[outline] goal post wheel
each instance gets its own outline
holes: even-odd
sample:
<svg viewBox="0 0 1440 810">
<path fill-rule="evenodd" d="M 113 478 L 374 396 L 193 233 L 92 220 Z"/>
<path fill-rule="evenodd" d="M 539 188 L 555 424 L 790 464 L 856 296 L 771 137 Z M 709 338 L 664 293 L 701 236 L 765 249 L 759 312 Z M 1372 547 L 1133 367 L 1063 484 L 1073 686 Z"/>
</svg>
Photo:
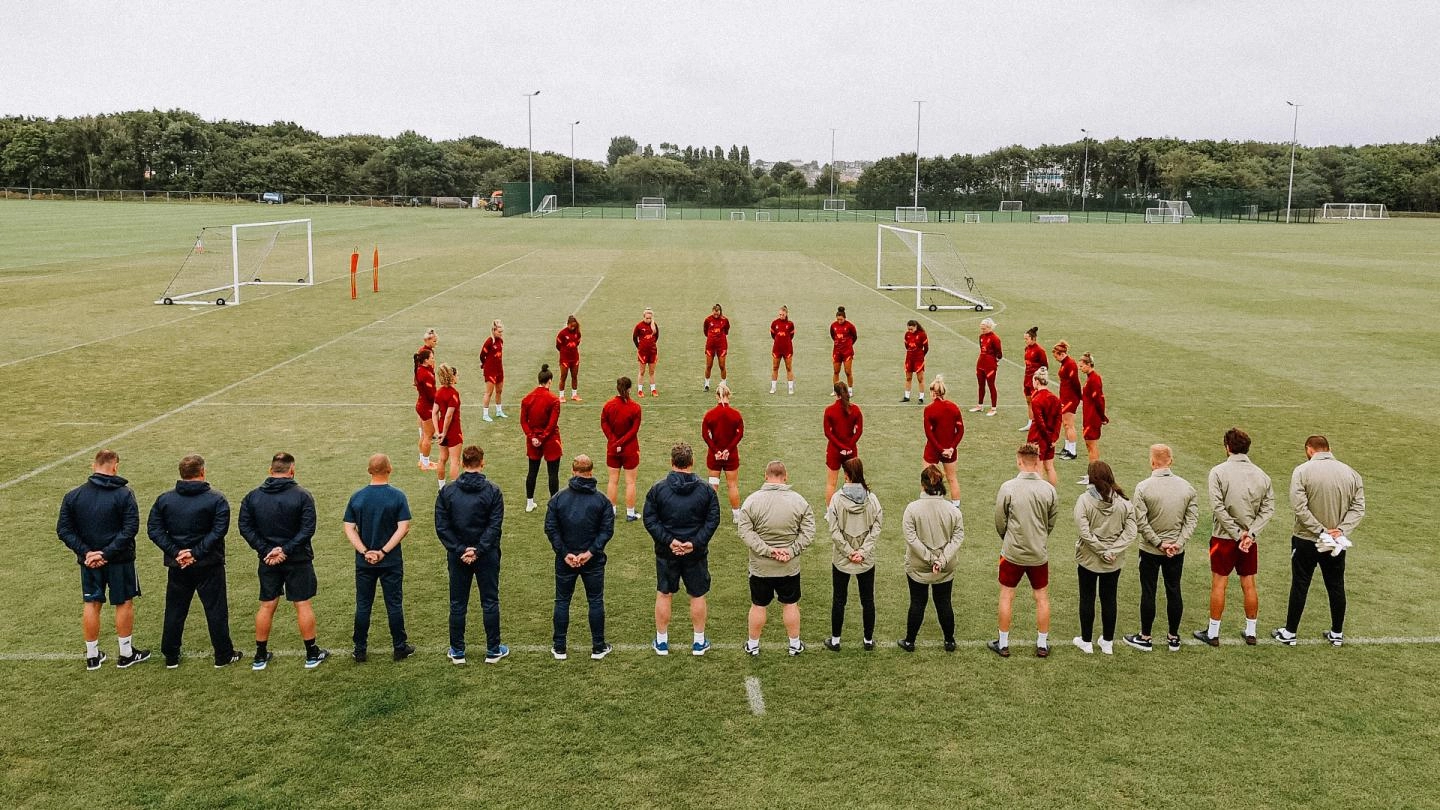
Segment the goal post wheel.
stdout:
<svg viewBox="0 0 1440 810">
<path fill-rule="evenodd" d="M 227 302 L 224 297 L 216 298 L 215 304 L 218 306 L 225 306 Z"/>
<path fill-rule="evenodd" d="M 933 312 L 937 312 L 939 308 L 938 305 L 932 303 L 928 305 L 928 311 Z"/>
<path fill-rule="evenodd" d="M 257 283 L 261 282 L 261 278 L 259 277 L 255 277 L 254 279 L 253 277 L 253 282 Z"/>
<path fill-rule="evenodd" d="M 306 282 L 306 279 L 303 277 L 299 278 L 297 278 L 297 284 L 302 284 Z"/>
<path fill-rule="evenodd" d="M 984 306 L 980 304 L 976 304 L 974 307 L 974 311 L 979 312 L 984 312 Z"/>
</svg>

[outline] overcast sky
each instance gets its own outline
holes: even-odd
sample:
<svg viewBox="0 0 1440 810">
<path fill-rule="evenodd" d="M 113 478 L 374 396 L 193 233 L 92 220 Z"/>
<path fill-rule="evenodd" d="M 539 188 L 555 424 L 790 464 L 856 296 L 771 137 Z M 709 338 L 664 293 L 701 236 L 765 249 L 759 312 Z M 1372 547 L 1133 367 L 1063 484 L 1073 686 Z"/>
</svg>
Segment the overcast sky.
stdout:
<svg viewBox="0 0 1440 810">
<path fill-rule="evenodd" d="M 1083 126 L 1096 138 L 1152 136 L 1289 141 L 1293 119 L 1287 99 L 1300 103 L 1298 140 L 1305 145 L 1421 141 L 1440 133 L 1440 1 L 1101 2 L 891 2 L 846 0 L 526 2 L 277 2 L 5 1 L 0 19 L 0 114 L 68 116 L 143 108 L 185 108 L 207 119 L 290 120 L 326 135 L 359 132 L 391 136 L 409 128 L 438 140 L 476 133 L 514 146 L 527 143 L 526 92 L 533 91 L 534 148 L 569 153 L 572 120 L 578 156 L 602 160 L 610 137 L 627 133 L 642 143 L 747 144 L 756 159 L 829 159 L 833 126 L 837 159 L 873 159 L 915 149 L 917 99 L 923 100 L 919 146 L 925 156 L 1079 140 Z"/>
</svg>

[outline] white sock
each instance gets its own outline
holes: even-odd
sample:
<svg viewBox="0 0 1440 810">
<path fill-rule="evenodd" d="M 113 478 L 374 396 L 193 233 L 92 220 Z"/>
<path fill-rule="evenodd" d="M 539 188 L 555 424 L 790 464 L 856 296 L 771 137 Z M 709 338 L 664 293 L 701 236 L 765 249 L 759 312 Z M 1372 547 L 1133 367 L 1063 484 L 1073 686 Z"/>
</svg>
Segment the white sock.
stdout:
<svg viewBox="0 0 1440 810">
<path fill-rule="evenodd" d="M 571 395 L 570 395 L 572 399 L 578 398 L 578 389 L 571 388 Z"/>
<path fill-rule="evenodd" d="M 704 386 L 707 388 L 711 386 L 711 382 L 710 378 L 705 378 L 704 382 Z"/>
<path fill-rule="evenodd" d="M 793 637 L 789 639 L 789 644 L 792 649 L 798 649 L 801 645 L 801 639 L 797 637 Z"/>
<path fill-rule="evenodd" d="M 490 406 L 486 406 L 482 408 L 482 416 L 490 416 Z"/>
<path fill-rule="evenodd" d="M 746 645 L 746 649 L 752 650 L 759 647 L 759 640 L 747 638 Z"/>
<path fill-rule="evenodd" d="M 903 400 L 908 402 L 911 398 L 911 392 L 907 390 L 903 394 Z"/>
<path fill-rule="evenodd" d="M 1219 638 L 1221 620 L 1215 619 L 1209 619 L 1208 634 L 1210 638 Z"/>
<path fill-rule="evenodd" d="M 961 505 L 959 499 L 954 499 L 950 501 L 951 505 L 958 509 Z"/>
<path fill-rule="evenodd" d="M 721 381 L 720 381 L 722 385 L 727 385 L 728 387 L 728 380 L 722 377 Z"/>
<path fill-rule="evenodd" d="M 1037 646 L 1044 647 L 1048 646 L 1048 633 L 1037 633 Z"/>
<path fill-rule="evenodd" d="M 626 512 L 627 516 L 632 517 L 637 517 L 634 507 L 628 507 Z"/>
<path fill-rule="evenodd" d="M 1074 454 L 1077 446 L 1075 442 L 1071 441 L 1067 441 L 1064 446 L 1064 450 L 1069 453 Z"/>
<path fill-rule="evenodd" d="M 788 384 L 788 392 L 793 395 L 794 389 L 794 385 L 795 385 L 793 381 L 788 381 L 787 386 Z"/>
<path fill-rule="evenodd" d="M 98 640 L 94 641 L 85 641 L 87 659 L 97 657 L 100 653 Z"/>
<path fill-rule="evenodd" d="M 118 637 L 119 649 L 120 655 L 127 657 L 133 655 L 132 636 Z"/>
<path fill-rule="evenodd" d="M 693 639 L 694 643 L 699 644 L 703 644 L 705 641 L 705 635 L 703 631 L 694 631 L 693 634 Z"/>
<path fill-rule="evenodd" d="M 1004 648 L 1009 646 L 1009 631 L 999 631 L 998 636 L 999 646 Z"/>
<path fill-rule="evenodd" d="M 668 643 L 668 632 L 656 632 L 656 642 L 662 644 Z"/>
<path fill-rule="evenodd" d="M 1256 632 L 1257 618 L 1247 618 L 1245 622 L 1245 635 L 1250 636 L 1255 636 Z"/>
<path fill-rule="evenodd" d="M 740 509 L 732 509 L 732 518 L 737 524 L 739 519 L 740 513 Z"/>
<path fill-rule="evenodd" d="M 653 382 L 650 386 L 650 390 L 653 394 L 657 389 L 657 386 Z"/>
<path fill-rule="evenodd" d="M 777 381 L 772 381 L 769 390 L 771 394 L 775 393 L 777 389 Z"/>
<path fill-rule="evenodd" d="M 832 636 L 830 640 L 832 644 L 837 645 L 839 644 L 841 640 L 839 636 Z"/>
<path fill-rule="evenodd" d="M 423 454 L 419 454 L 419 462 L 424 463 L 428 461 L 427 457 Z"/>
<path fill-rule="evenodd" d="M 923 393 L 919 395 L 918 400 L 919 403 L 923 403 L 925 398 Z"/>
<path fill-rule="evenodd" d="M 437 489 L 443 489 L 446 483 L 444 479 L 437 479 Z"/>
</svg>

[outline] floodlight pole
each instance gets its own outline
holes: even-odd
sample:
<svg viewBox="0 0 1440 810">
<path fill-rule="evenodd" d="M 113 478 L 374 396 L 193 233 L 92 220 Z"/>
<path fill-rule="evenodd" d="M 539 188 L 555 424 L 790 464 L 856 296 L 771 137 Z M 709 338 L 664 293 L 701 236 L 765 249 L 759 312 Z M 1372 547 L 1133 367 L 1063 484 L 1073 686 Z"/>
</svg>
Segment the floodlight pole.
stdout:
<svg viewBox="0 0 1440 810">
<path fill-rule="evenodd" d="M 833 201 L 835 197 L 835 140 L 836 128 L 830 128 L 832 135 L 832 145 L 830 167 L 831 171 L 830 186 L 830 197 Z"/>
<path fill-rule="evenodd" d="M 1298 112 L 1301 105 L 1296 104 L 1287 100 L 1286 104 L 1294 108 L 1294 117 L 1292 123 L 1292 144 L 1287 197 L 1286 223 L 1290 224 L 1293 196 L 1293 185 L 1295 158 L 1298 128 Z"/>
<path fill-rule="evenodd" d="M 571 162 L 572 208 L 576 206 L 575 161 L 574 127 L 582 123 L 578 120 L 570 123 L 571 155 Z"/>
<path fill-rule="evenodd" d="M 532 93 L 525 94 L 527 101 L 527 141 L 529 196 L 529 213 L 533 215 L 534 211 L 533 145 L 533 126 L 532 99 L 541 92 L 537 90 Z"/>
<path fill-rule="evenodd" d="M 916 143 L 914 178 L 914 199 L 913 206 L 918 209 L 918 188 L 920 168 L 920 136 L 921 110 L 922 100 L 916 100 L 917 108 Z"/>
<path fill-rule="evenodd" d="M 1082 213 L 1086 212 L 1086 194 L 1088 187 L 1088 130 L 1081 128 L 1080 130 L 1084 136 L 1084 156 L 1082 174 Z"/>
</svg>

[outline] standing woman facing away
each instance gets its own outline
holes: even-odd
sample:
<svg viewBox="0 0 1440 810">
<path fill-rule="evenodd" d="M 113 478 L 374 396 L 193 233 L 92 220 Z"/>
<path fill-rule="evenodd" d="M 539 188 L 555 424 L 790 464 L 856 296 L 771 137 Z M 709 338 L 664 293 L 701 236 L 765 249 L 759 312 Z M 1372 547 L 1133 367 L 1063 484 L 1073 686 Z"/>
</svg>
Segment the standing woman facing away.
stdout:
<svg viewBox="0 0 1440 810">
<path fill-rule="evenodd" d="M 637 388 L 635 394 L 637 398 L 644 396 L 644 382 L 648 368 L 651 395 L 659 397 L 655 382 L 655 369 L 658 353 L 659 328 L 655 320 L 653 310 L 647 307 L 642 311 L 642 318 L 632 330 L 632 340 L 636 348 L 639 368 L 636 380 Z"/>
<path fill-rule="evenodd" d="M 534 496 L 540 462 L 542 458 L 546 461 L 548 491 L 551 498 L 558 492 L 559 462 L 562 452 L 558 423 L 560 408 L 560 400 L 550 388 L 553 376 L 548 364 L 543 364 L 537 375 L 537 387 L 522 400 L 520 413 L 521 427 L 525 436 L 528 467 L 526 482 L 526 511 L 530 512 L 537 508 Z"/>
<path fill-rule="evenodd" d="M 507 418 L 501 403 L 504 379 L 503 360 L 503 324 L 498 318 L 492 322 L 491 333 L 482 346 L 479 357 L 485 389 L 482 405 L 482 420 L 488 422 L 493 421 L 490 414 L 490 406 L 493 399 L 496 417 Z"/>
<path fill-rule="evenodd" d="M 855 577 L 861 605 L 864 650 L 873 651 L 875 618 L 874 583 L 875 552 L 883 520 L 883 512 L 877 497 L 869 490 L 865 480 L 862 461 L 858 457 L 844 461 L 845 485 L 829 499 L 825 517 L 833 540 L 831 635 L 823 644 L 828 650 L 839 651 L 851 576 Z"/>
<path fill-rule="evenodd" d="M 961 510 L 944 501 L 945 483 L 941 470 L 931 464 L 920 475 L 921 497 L 907 506 L 902 519 L 902 529 L 907 548 L 905 566 L 910 597 L 905 637 L 896 644 L 906 652 L 914 652 L 916 639 L 928 600 L 933 596 L 938 621 L 942 630 L 945 652 L 952 652 L 956 649 L 954 615 L 952 601 L 953 580 L 958 551 L 964 540 L 963 518 Z"/>
<path fill-rule="evenodd" d="M 833 384 L 836 401 L 826 408 L 823 418 L 823 431 L 827 440 L 826 459 L 827 476 L 825 496 L 825 502 L 829 503 L 835 491 L 840 468 L 849 460 L 858 458 L 858 441 L 863 433 L 863 415 L 858 407 L 851 403 L 848 388 L 839 382 Z"/>
<path fill-rule="evenodd" d="M 839 376 L 843 366 L 847 387 L 853 396 L 853 370 L 854 344 L 858 337 L 858 333 L 854 324 L 847 319 L 845 307 L 841 306 L 836 309 L 835 319 L 830 326 L 829 330 L 833 345 L 832 359 L 833 363 L 832 384 L 839 382 Z"/>
<path fill-rule="evenodd" d="M 444 488 L 446 481 L 447 460 L 451 481 L 460 476 L 461 447 L 463 440 L 460 413 L 460 397 L 455 386 L 458 374 L 456 368 L 442 363 L 436 371 L 437 385 L 434 398 L 433 415 L 436 436 L 440 442 L 440 462 L 435 465 L 438 488 Z"/>
<path fill-rule="evenodd" d="M 580 325 L 577 318 L 573 314 L 568 317 L 566 326 L 557 334 L 555 345 L 559 355 L 560 374 L 559 391 L 559 401 L 563 402 L 565 398 L 564 391 L 568 372 L 571 385 L 571 400 L 578 402 L 582 401 L 578 394 L 578 368 L 580 360 L 579 345 L 582 339 Z"/>
<path fill-rule="evenodd" d="M 1035 372 L 1043 367 L 1046 371 L 1048 379 L 1048 359 L 1044 350 L 1038 343 L 1038 326 L 1032 326 L 1025 332 L 1023 390 L 1026 401 L 1030 401 L 1034 393 L 1033 382 Z M 1028 422 L 1024 427 L 1018 429 L 1022 431 L 1028 431 L 1032 425 Z"/>
<path fill-rule="evenodd" d="M 1102 620 L 1102 634 L 1099 640 L 1100 651 L 1107 655 L 1113 654 L 1114 634 L 1118 609 L 1118 586 L 1125 552 L 1137 537 L 1136 512 L 1114 479 L 1110 466 L 1101 460 L 1088 464 L 1088 478 L 1092 484 L 1078 497 L 1074 510 L 1077 527 L 1076 556 L 1079 585 L 1080 634 L 1071 642 L 1084 653 L 1092 653 L 1096 594 L 1098 589 Z"/>
<path fill-rule="evenodd" d="M 1030 399 L 1030 418 L 1027 441 L 1036 446 L 1039 452 L 1038 458 L 1046 478 L 1053 487 L 1059 483 L 1054 465 L 1055 451 L 1054 445 L 1061 432 L 1061 404 L 1058 396 L 1048 388 L 1048 371 L 1043 367 L 1036 370 L 1032 378 L 1033 393 Z"/>
<path fill-rule="evenodd" d="M 418 467 L 421 471 L 432 471 L 437 466 L 429 458 L 435 433 L 434 410 L 434 402 L 436 387 L 433 351 L 423 345 L 414 355 L 414 386 L 417 391 L 416 411 L 419 421 Z"/>
<path fill-rule="evenodd" d="M 787 306 L 782 305 L 779 309 L 778 316 L 770 325 L 770 332 L 772 339 L 772 374 L 770 393 L 775 394 L 777 385 L 779 367 L 782 359 L 785 365 L 787 377 L 788 394 L 794 395 L 793 348 L 793 337 L 795 333 L 795 323 L 789 319 Z"/>
<path fill-rule="evenodd" d="M 986 416 L 995 416 L 998 403 L 996 380 L 999 362 L 1003 357 L 1001 338 L 994 330 L 996 325 L 993 319 L 987 317 L 980 322 L 979 347 L 976 369 L 978 392 L 977 404 L 970 412 L 979 412 L 984 409 L 985 395 L 988 386 L 991 404 Z"/>
<path fill-rule="evenodd" d="M 905 387 L 902 402 L 910 402 L 912 377 L 920 391 L 918 402 L 923 405 L 925 401 L 924 385 L 925 359 L 929 349 L 928 335 L 917 320 L 908 320 L 903 339 L 905 354 L 904 369 Z"/>
<path fill-rule="evenodd" d="M 727 376 L 728 334 L 730 330 L 730 321 L 724 316 L 721 304 L 717 303 L 713 305 L 711 314 L 702 322 L 702 332 L 705 337 L 705 363 L 704 390 L 709 391 L 713 364 L 718 360 L 722 386 L 727 384 Z"/>
<path fill-rule="evenodd" d="M 607 495 L 613 507 L 617 506 L 618 484 L 622 469 L 625 481 L 626 521 L 632 522 L 638 519 L 635 509 L 636 495 L 635 486 L 639 460 L 638 432 L 642 421 L 642 411 L 640 405 L 630 398 L 631 379 L 621 376 L 616 383 L 617 395 L 603 405 L 600 418 L 602 432 L 606 438 Z"/>
<path fill-rule="evenodd" d="M 933 401 L 925 407 L 922 415 L 926 444 L 922 455 L 924 466 L 938 465 L 949 484 L 951 504 L 959 508 L 960 491 L 956 469 L 958 446 L 964 435 L 963 417 L 959 407 L 946 398 L 947 389 L 942 375 L 937 375 L 929 386 Z"/>
<path fill-rule="evenodd" d="M 710 487 L 718 493 L 722 471 L 727 482 L 728 496 L 733 518 L 738 522 L 741 500 L 739 495 L 738 480 L 739 457 L 738 446 L 744 434 L 744 420 L 739 411 L 729 404 L 731 392 L 727 382 L 723 381 L 716 387 L 717 404 L 703 416 L 701 428 L 702 437 L 707 446 L 706 465 Z"/>
<path fill-rule="evenodd" d="M 1058 364 L 1057 371 L 1062 424 L 1065 442 L 1062 451 L 1057 454 L 1062 460 L 1072 460 L 1077 459 L 1075 417 L 1081 402 L 1082 394 L 1078 368 L 1075 359 L 1069 356 L 1067 342 L 1063 340 L 1053 345 L 1052 352 Z"/>
<path fill-rule="evenodd" d="M 1077 364 L 1080 372 L 1086 374 L 1086 381 L 1082 391 L 1083 408 L 1082 413 L 1083 435 L 1087 451 L 1087 458 L 1090 463 L 1100 459 L 1099 444 L 1102 426 L 1108 424 L 1102 378 L 1096 370 L 1092 355 L 1087 351 L 1079 359 Z M 1081 479 L 1078 483 L 1084 484 L 1088 483 L 1088 479 Z"/>
</svg>

